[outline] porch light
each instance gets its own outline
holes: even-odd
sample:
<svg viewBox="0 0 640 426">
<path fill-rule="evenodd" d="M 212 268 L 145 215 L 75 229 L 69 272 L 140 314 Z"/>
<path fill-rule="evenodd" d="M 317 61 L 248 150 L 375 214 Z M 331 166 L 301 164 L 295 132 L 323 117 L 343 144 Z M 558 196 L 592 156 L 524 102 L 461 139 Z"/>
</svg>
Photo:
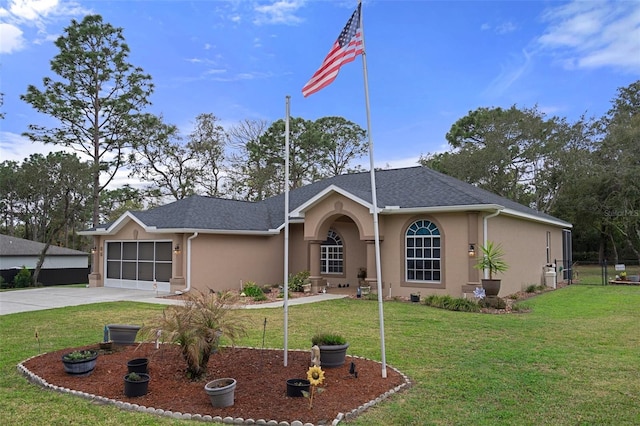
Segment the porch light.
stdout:
<svg viewBox="0 0 640 426">
<path fill-rule="evenodd" d="M 469 246 L 468 253 L 469 257 L 475 257 L 475 245 L 473 244 L 469 244 Z"/>
<path fill-rule="evenodd" d="M 91 254 L 95 254 L 97 250 L 97 249 L 95 246 L 91 248 Z"/>
<path fill-rule="evenodd" d="M 174 248 L 174 252 L 175 254 L 179 254 L 181 250 L 179 244 L 177 244 Z"/>
</svg>

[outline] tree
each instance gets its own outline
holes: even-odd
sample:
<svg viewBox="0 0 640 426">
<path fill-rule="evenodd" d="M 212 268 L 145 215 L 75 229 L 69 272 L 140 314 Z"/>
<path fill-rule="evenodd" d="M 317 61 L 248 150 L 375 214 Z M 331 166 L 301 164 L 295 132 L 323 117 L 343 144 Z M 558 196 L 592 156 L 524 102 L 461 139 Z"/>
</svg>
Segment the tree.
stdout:
<svg viewBox="0 0 640 426">
<path fill-rule="evenodd" d="M 139 190 L 127 184 L 123 186 L 113 190 L 106 189 L 101 192 L 101 211 L 106 212 L 100 219 L 104 222 L 112 222 L 116 220 L 127 211 L 143 210 L 145 206 L 144 203 L 144 194 Z"/>
<path fill-rule="evenodd" d="M 618 89 L 618 96 L 612 102 L 612 107 L 598 123 L 598 128 L 602 136 L 598 143 L 595 153 L 599 185 L 596 186 L 599 201 L 597 205 L 603 207 L 603 228 L 606 232 L 605 238 L 611 239 L 615 254 L 616 240 L 620 241 L 620 246 L 626 246 L 640 262 L 640 187 L 638 183 L 640 179 L 640 80 L 626 87 Z"/>
<path fill-rule="evenodd" d="M 335 176 L 346 173 L 350 171 L 349 167 L 352 161 L 362 157 L 368 153 L 368 145 L 365 139 L 366 135 L 366 131 L 356 124 L 347 120 L 342 117 L 332 117 L 319 118 L 315 123 L 318 127 L 318 130 L 330 144 L 328 163 L 325 171 L 321 172 L 326 176 Z"/>
<path fill-rule="evenodd" d="M 131 170 L 130 177 L 139 177 L 141 180 L 152 183 L 147 193 L 154 194 L 159 198 L 168 197 L 178 200 L 195 194 L 196 190 L 198 170 L 195 161 L 195 154 L 189 147 L 182 144 L 178 129 L 175 125 L 165 124 L 160 117 L 148 114 L 141 116 L 140 133 L 134 150 L 130 153 L 129 162 Z"/>
<path fill-rule="evenodd" d="M 58 127 L 48 127 L 32 124 L 24 135 L 33 141 L 62 145 L 73 149 L 91 159 L 93 186 L 92 196 L 93 206 L 92 220 L 95 226 L 99 220 L 99 194 L 112 180 L 124 162 L 126 150 L 135 142 L 135 125 L 141 121 L 135 118 L 149 103 L 148 98 L 153 90 L 150 76 L 127 62 L 130 50 L 125 41 L 122 29 L 103 22 L 100 15 L 88 15 L 80 22 L 73 20 L 56 42 L 59 52 L 51 62 L 51 70 L 60 77 L 57 81 L 49 77 L 43 79 L 43 91 L 31 84 L 22 98 L 39 112 L 49 115 L 58 121 Z M 99 180 L 104 174 L 105 180 Z"/>
<path fill-rule="evenodd" d="M 79 223 L 85 225 L 88 220 L 86 207 L 92 193 L 91 166 L 80 161 L 76 155 L 63 152 L 52 152 L 45 157 L 40 154 L 34 154 L 24 160 L 17 173 L 19 178 L 16 194 L 20 207 L 17 211 L 18 218 L 24 225 L 26 233 L 25 237 L 45 244 L 41 252 L 32 279 L 37 284 L 39 273 L 49 247 L 63 240 L 69 229 L 74 229 L 74 225 Z"/>
<path fill-rule="evenodd" d="M 554 201 L 553 195 L 562 184 L 560 173 L 559 154 L 563 147 L 564 136 L 570 132 L 570 126 L 565 121 L 554 117 L 548 120 L 537 108 L 521 110 L 513 106 L 507 110 L 500 108 L 480 108 L 470 113 L 453 124 L 446 137 L 453 150 L 445 153 L 430 155 L 419 160 L 422 164 L 497 194 L 545 212 L 549 211 Z"/>
<path fill-rule="evenodd" d="M 228 180 L 225 186 L 225 193 L 230 196 L 241 199 L 252 200 L 260 199 L 258 195 L 256 177 L 261 175 L 251 168 L 253 167 L 249 164 L 249 147 L 259 143 L 259 139 L 268 127 L 268 123 L 264 120 L 244 120 L 229 130 L 229 146 L 232 150 L 228 156 L 229 160 Z M 253 166 L 260 166 L 260 162 L 256 162 Z"/>
<path fill-rule="evenodd" d="M 216 116 L 210 113 L 197 115 L 194 131 L 189 135 L 188 149 L 193 152 L 196 164 L 196 168 L 199 173 L 194 177 L 200 189 L 206 196 L 219 196 L 221 191 L 221 186 L 222 172 L 224 171 L 225 151 L 225 146 L 228 140 L 228 136 L 221 125 L 217 124 L 219 120 Z"/>
</svg>

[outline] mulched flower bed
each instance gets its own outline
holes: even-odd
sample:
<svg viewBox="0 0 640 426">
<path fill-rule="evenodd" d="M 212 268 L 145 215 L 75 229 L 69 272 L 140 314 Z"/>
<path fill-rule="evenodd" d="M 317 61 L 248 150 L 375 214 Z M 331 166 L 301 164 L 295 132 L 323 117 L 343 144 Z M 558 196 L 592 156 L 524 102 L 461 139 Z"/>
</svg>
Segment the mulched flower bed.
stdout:
<svg viewBox="0 0 640 426">
<path fill-rule="evenodd" d="M 66 349 L 37 356 L 22 363 L 24 368 L 50 385 L 108 398 L 115 401 L 120 401 L 182 414 L 188 413 L 197 418 L 207 416 L 224 418 L 285 421 L 290 423 L 296 420 L 319 425 L 330 424 L 343 412 L 347 419 L 356 415 L 371 405 L 373 400 L 381 399 L 407 387 L 410 383 L 406 376 L 387 366 L 387 378 L 382 378 L 380 362 L 348 356 L 344 366 L 325 370 L 324 392 L 315 396 L 313 408 L 309 409 L 309 401 L 304 397 L 286 397 L 286 379 L 305 378 L 310 362 L 310 351 L 288 351 L 287 358 L 288 367 L 284 367 L 284 353 L 282 349 L 224 348 L 210 358 L 206 379 L 194 382 L 185 377 L 185 365 L 178 347 L 174 345 L 162 345 L 156 350 L 153 343 L 121 347 L 110 353 L 100 352 L 95 369 L 91 375 L 84 377 L 75 377 L 65 373 L 61 361 L 61 356 L 71 349 Z M 127 372 L 127 361 L 143 357 L 150 358 L 149 371 L 151 378 L 148 395 L 134 398 L 125 397 L 123 391 L 123 377 Z M 231 377 L 237 380 L 234 405 L 226 408 L 213 408 L 203 388 L 206 382 L 220 377 Z M 352 360 L 356 365 L 357 378 L 349 372 Z M 97 345 L 82 348 L 97 348 Z"/>
</svg>

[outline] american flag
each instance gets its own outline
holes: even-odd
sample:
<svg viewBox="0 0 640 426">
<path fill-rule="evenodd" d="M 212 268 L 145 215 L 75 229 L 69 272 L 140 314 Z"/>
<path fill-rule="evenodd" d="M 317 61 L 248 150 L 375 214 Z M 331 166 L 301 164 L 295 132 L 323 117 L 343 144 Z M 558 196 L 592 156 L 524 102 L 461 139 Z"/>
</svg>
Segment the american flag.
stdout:
<svg viewBox="0 0 640 426">
<path fill-rule="evenodd" d="M 363 52 L 362 32 L 360 26 L 360 22 L 361 4 L 359 4 L 344 28 L 320 67 L 302 89 L 302 94 L 306 97 L 322 89 L 330 84 L 334 81 L 338 74 L 340 67 L 344 64 L 354 61 L 355 57 Z"/>
</svg>

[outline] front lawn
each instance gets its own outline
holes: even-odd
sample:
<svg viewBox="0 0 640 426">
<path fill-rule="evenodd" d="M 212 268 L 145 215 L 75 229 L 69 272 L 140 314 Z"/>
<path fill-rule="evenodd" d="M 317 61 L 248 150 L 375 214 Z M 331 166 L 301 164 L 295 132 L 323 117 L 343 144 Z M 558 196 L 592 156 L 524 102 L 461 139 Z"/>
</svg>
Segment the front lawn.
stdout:
<svg viewBox="0 0 640 426">
<path fill-rule="evenodd" d="M 490 315 L 447 311 L 407 302 L 384 302 L 386 363 L 399 369 L 414 381 L 413 387 L 369 411 L 350 424 L 363 425 L 514 425 L 640 425 L 640 287 L 572 285 L 525 301 L 532 311 L 525 314 Z M 162 310 L 164 306 L 127 302 L 114 302 L 0 316 L 0 416 L 7 425 L 79 424 L 112 425 L 199 424 L 125 411 L 41 389 L 28 383 L 16 370 L 16 363 L 41 352 L 96 343 L 102 339 L 103 325 L 110 323 L 141 323 Z M 345 299 L 289 307 L 289 348 L 309 348 L 311 336 L 321 331 L 339 331 L 347 337 L 351 346 L 348 354 L 381 359 L 377 301 Z M 283 309 L 252 309 L 243 312 L 253 318 L 253 327 L 240 345 L 262 347 L 263 337 L 266 347 L 283 347 Z"/>
</svg>

